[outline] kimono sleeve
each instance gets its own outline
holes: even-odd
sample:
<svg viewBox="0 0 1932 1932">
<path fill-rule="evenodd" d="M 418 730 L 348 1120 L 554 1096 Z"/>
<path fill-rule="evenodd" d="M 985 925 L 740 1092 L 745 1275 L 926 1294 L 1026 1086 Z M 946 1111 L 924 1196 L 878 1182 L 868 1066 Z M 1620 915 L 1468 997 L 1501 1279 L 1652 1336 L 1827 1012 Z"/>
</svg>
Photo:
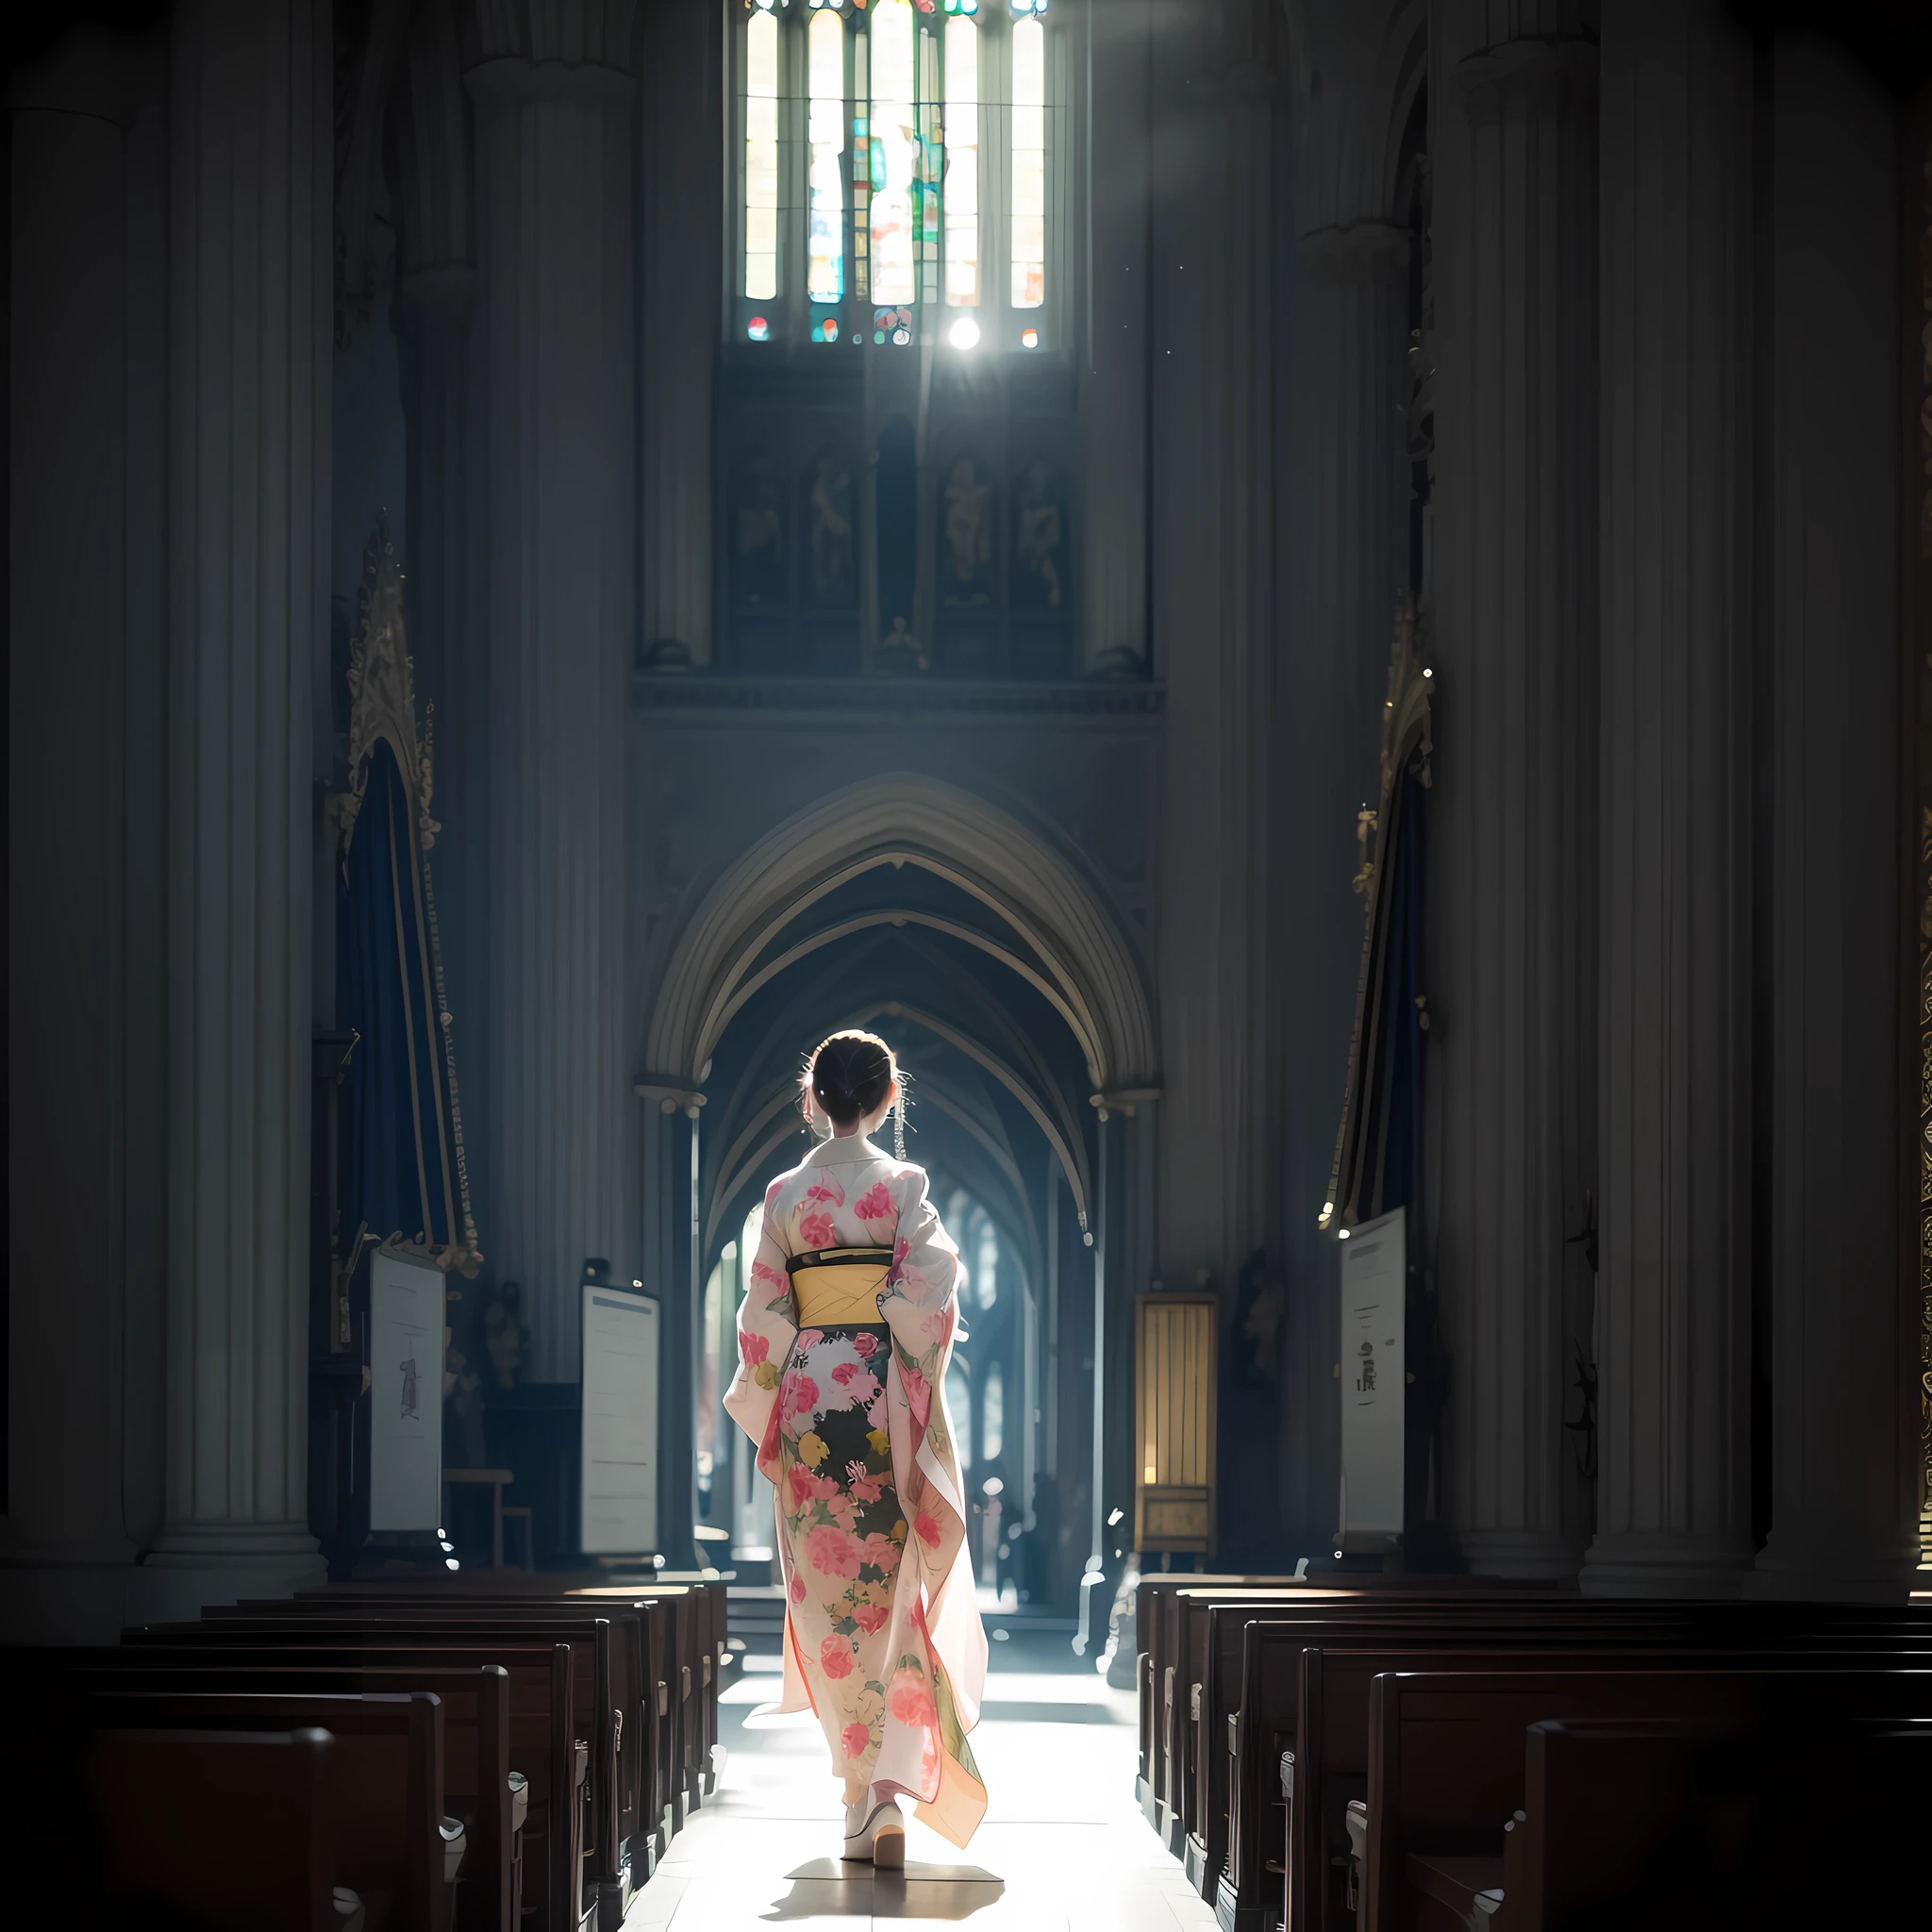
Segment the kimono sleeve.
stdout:
<svg viewBox="0 0 1932 1932">
<path fill-rule="evenodd" d="M 746 1291 L 738 1314 L 739 1368 L 723 1401 L 727 1411 L 759 1449 L 761 1460 L 774 1412 L 781 1371 L 796 1334 L 794 1304 L 785 1264 L 788 1256 L 777 1237 L 774 1208 L 782 1182 L 774 1182 L 767 1194 L 757 1252 L 749 1267 Z"/>
<path fill-rule="evenodd" d="M 915 1444 L 931 1435 L 940 1453 L 951 1456 L 944 1424 L 943 1380 L 954 1335 L 960 1268 L 958 1250 L 929 1199 L 927 1175 L 914 1167 L 901 1177 L 900 1215 L 891 1283 L 881 1307 L 890 1324 L 900 1380 L 905 1390 L 914 1431 Z"/>
</svg>

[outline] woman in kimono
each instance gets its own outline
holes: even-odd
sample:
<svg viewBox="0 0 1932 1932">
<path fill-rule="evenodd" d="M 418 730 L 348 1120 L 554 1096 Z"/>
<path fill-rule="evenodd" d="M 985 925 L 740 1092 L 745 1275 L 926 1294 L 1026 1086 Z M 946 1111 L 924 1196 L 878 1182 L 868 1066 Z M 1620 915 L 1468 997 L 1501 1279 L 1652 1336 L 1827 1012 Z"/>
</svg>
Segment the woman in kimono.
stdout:
<svg viewBox="0 0 1932 1932">
<path fill-rule="evenodd" d="M 942 1393 L 955 1331 L 959 1257 L 928 1198 L 925 1172 L 880 1150 L 870 1138 L 901 1097 L 895 1059 L 874 1035 L 845 1031 L 820 1045 L 801 1082 L 807 1120 L 827 1138 L 767 1191 L 759 1243 L 738 1321 L 741 1362 L 724 1405 L 758 1447 L 758 1466 L 776 1488 L 777 1541 L 787 1594 L 782 1708 L 815 1710 L 846 1800 L 843 1856 L 891 1867 L 904 1864 L 904 1824 L 897 1799 L 913 1799 L 919 1818 L 963 1849 L 985 1810 L 986 1795 L 965 1736 L 977 1721 L 988 1653 L 965 1545 L 963 1490 Z"/>
</svg>

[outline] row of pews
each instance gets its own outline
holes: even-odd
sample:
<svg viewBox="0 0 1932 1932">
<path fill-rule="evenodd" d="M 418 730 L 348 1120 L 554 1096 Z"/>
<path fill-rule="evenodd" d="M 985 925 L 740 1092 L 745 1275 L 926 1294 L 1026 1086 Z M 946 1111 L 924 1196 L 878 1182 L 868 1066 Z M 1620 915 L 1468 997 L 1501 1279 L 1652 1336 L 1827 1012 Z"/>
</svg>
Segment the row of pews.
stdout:
<svg viewBox="0 0 1932 1932">
<path fill-rule="evenodd" d="M 1618 1601 L 1449 1578 L 1382 1579 L 1346 1590 L 1283 1578 L 1160 1574 L 1141 1579 L 1137 1602 L 1141 1807 L 1228 1932 L 1530 1932 L 1568 1925 L 1838 1924 L 1836 1915 L 1796 1917 L 1831 1899 L 1849 1917 L 1908 1881 L 1924 1894 L 1924 1819 L 1932 1802 L 1932 1606 Z"/>
<path fill-rule="evenodd" d="M 573 1586 L 573 1579 L 500 1573 L 348 1585 L 206 1611 L 198 1623 L 130 1628 L 117 1648 L 12 1651 L 8 1657 L 9 1741 L 41 1770 L 27 1815 L 56 1859 L 66 1847 L 115 1907 L 143 1907 L 143 1923 L 298 1932 L 611 1932 L 677 1831 L 713 1788 L 720 1762 L 717 1693 L 728 1657 L 724 1585 L 713 1582 Z"/>
</svg>

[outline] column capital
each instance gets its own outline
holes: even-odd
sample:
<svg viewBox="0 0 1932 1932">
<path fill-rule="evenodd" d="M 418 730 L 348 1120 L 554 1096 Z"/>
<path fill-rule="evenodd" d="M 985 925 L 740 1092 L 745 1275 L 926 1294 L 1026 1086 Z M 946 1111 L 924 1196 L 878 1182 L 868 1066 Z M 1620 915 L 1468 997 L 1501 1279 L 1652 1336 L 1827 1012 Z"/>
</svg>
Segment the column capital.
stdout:
<svg viewBox="0 0 1932 1932">
<path fill-rule="evenodd" d="M 1521 102 L 1539 111 L 1551 112 L 1563 101 L 1580 96 L 1595 96 L 1599 52 L 1594 42 L 1576 37 L 1527 37 L 1493 45 L 1462 59 L 1453 71 L 1464 92 L 1472 121 L 1478 125 L 1497 119 L 1508 108 Z"/>
</svg>

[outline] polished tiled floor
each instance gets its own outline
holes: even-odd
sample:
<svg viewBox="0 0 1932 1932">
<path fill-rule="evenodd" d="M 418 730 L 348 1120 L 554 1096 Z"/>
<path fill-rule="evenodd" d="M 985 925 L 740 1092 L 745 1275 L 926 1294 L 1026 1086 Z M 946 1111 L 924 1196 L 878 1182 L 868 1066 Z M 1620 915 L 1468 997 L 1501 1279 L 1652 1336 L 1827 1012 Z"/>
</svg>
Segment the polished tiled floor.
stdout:
<svg viewBox="0 0 1932 1932">
<path fill-rule="evenodd" d="M 1134 1803 L 1135 1740 L 1132 1696 L 1108 1690 L 1070 1651 L 1068 1632 L 1030 1630 L 1012 1619 L 1010 1639 L 992 1644 L 993 1677 L 974 1747 L 990 1790 L 990 1812 L 966 1855 L 910 1822 L 904 1874 L 839 1862 L 840 1803 L 812 1719 L 753 1719 L 756 1705 L 776 1698 L 778 1678 L 769 1671 L 733 1672 L 723 1695 L 727 1764 L 716 1793 L 673 1843 L 668 1859 L 632 1904 L 626 1932 L 723 1932 L 776 1924 L 854 1932 L 965 1924 L 983 1932 L 1206 1932 L 1216 1922 L 1143 1822 Z"/>
</svg>

